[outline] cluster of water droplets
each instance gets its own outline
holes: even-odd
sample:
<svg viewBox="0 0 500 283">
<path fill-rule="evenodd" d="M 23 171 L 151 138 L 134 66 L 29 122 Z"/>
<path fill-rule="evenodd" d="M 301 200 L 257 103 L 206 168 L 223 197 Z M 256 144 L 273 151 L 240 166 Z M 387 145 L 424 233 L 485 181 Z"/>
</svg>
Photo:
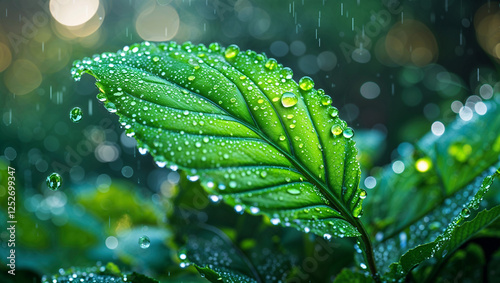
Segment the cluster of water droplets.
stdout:
<svg viewBox="0 0 500 283">
<path fill-rule="evenodd" d="M 113 271 L 109 271 L 106 266 L 102 266 L 99 262 L 96 267 L 86 268 L 70 268 L 66 270 L 61 268 L 59 270 L 57 275 L 47 276 L 43 276 L 41 282 L 44 283 L 74 283 L 78 282 L 99 283 L 122 283 L 129 282 L 127 274 L 113 274 Z"/>
</svg>

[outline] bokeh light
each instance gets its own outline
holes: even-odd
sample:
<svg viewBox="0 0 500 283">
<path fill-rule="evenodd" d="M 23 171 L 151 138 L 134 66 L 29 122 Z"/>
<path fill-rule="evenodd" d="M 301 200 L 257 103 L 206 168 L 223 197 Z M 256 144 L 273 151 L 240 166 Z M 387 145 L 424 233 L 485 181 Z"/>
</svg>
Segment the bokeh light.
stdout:
<svg viewBox="0 0 500 283">
<path fill-rule="evenodd" d="M 7 45 L 4 44 L 0 42 L 0 72 L 2 72 L 11 64 L 12 56 L 11 52 Z"/>
<path fill-rule="evenodd" d="M 60 23 L 66 26 L 77 26 L 83 24 L 92 18 L 97 11 L 99 4 L 99 0 L 80 0 L 76 1 L 70 0 L 50 0 L 50 11 L 54 19 L 55 19 Z"/>
<path fill-rule="evenodd" d="M 17 95 L 23 95 L 29 93 L 37 88 L 41 84 L 42 80 L 42 75 L 38 67 L 30 61 L 25 59 L 19 59 L 14 61 L 12 65 L 6 72 L 4 78 L 4 82 L 9 91 Z"/>
<path fill-rule="evenodd" d="M 490 2 L 480 7 L 476 12 L 474 16 L 474 26 L 476 33 L 477 40 L 480 45 L 487 53 L 496 58 L 500 60 L 500 30 L 497 28 L 500 24 L 500 8 L 498 2 Z"/>
<path fill-rule="evenodd" d="M 137 17 L 135 25 L 137 32 L 142 39 L 150 41 L 166 41 L 172 39 L 178 32 L 180 24 L 180 19 L 176 9 L 170 6 L 159 6 L 155 5 L 149 5 L 141 11 Z"/>
<path fill-rule="evenodd" d="M 420 67 L 427 65 L 437 60 L 438 54 L 438 46 L 435 38 L 433 34 L 426 25 L 419 21 L 415 20 L 405 20 L 403 23 L 399 22 L 393 25 L 386 36 L 385 45 L 386 51 L 389 57 L 396 63 L 400 65 L 414 65 Z"/>
</svg>

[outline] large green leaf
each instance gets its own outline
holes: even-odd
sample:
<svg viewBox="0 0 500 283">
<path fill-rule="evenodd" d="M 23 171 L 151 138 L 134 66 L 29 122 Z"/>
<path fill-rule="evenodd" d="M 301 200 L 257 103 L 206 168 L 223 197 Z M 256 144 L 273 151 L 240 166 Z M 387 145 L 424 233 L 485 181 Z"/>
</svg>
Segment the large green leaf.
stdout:
<svg viewBox="0 0 500 283">
<path fill-rule="evenodd" d="M 179 256 L 182 261 L 181 265 L 194 265 L 203 277 L 213 282 L 284 282 L 291 271 L 294 257 L 282 250 L 281 243 L 269 240 L 274 234 L 271 228 L 260 232 L 258 236 L 250 241 L 237 243 L 231 239 L 222 231 L 212 226 L 200 223 L 190 225 L 186 232 L 187 236 L 186 243 Z"/>
<path fill-rule="evenodd" d="M 240 211 L 245 210 L 253 214 L 264 214 L 272 219 L 272 223 L 295 227 L 300 230 L 317 234 L 327 238 L 360 236 L 361 225 L 357 218 L 362 214 L 362 202 L 367 193 L 358 187 L 360 172 L 352 137 L 353 131 L 337 116 L 338 110 L 331 105 L 331 98 L 321 90 L 315 90 L 311 78 L 303 77 L 298 84 L 292 79 L 292 71 L 264 55 L 249 51 L 240 51 L 234 44 L 224 49 L 214 42 L 211 46 L 172 43 L 155 45 L 147 42 L 126 47 L 116 53 L 106 53 L 75 62 L 72 72 L 77 80 L 84 72 L 93 75 L 101 92 L 98 97 L 110 112 L 116 112 L 129 135 L 137 139 L 142 152 L 147 149 L 155 158 L 158 165 L 187 169 L 193 181 L 199 178 L 214 202 L 222 199 Z"/>
<path fill-rule="evenodd" d="M 368 222 L 376 232 L 383 231 L 385 238 L 411 224 L 439 206 L 443 201 L 462 189 L 491 166 L 498 162 L 500 157 L 500 108 L 498 103 L 489 100 L 486 104 L 488 111 L 483 115 L 475 114 L 471 120 L 466 122 L 459 117 L 447 126 L 444 135 L 438 136 L 430 132 L 417 142 L 413 147 L 406 144 L 409 150 L 391 164 L 385 168 L 377 178 L 377 185 L 370 194 L 370 198 L 364 204 L 364 208 L 370 212 L 363 220 Z M 404 162 L 404 172 L 395 173 L 392 166 L 396 162 Z M 430 166 L 427 170 L 417 170 L 417 164 Z"/>
</svg>

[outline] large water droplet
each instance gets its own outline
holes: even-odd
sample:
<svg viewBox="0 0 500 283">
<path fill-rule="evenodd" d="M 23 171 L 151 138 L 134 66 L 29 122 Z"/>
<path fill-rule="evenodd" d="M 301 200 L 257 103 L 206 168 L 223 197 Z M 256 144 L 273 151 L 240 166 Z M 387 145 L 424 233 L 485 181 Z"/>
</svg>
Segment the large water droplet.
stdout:
<svg viewBox="0 0 500 283">
<path fill-rule="evenodd" d="M 57 190 L 61 187 L 62 181 L 62 177 L 57 173 L 51 173 L 46 179 L 47 186 L 52 190 Z"/>
<path fill-rule="evenodd" d="M 293 106 L 297 104 L 298 100 L 298 98 L 294 93 L 290 92 L 284 92 L 281 98 L 281 102 L 284 107 L 288 108 Z"/>
<path fill-rule="evenodd" d="M 240 51 L 239 47 L 235 45 L 231 45 L 226 48 L 224 55 L 226 59 L 231 59 L 237 56 Z"/>
<path fill-rule="evenodd" d="M 293 195 L 297 195 L 300 194 L 300 190 L 299 190 L 295 188 L 290 188 L 286 190 L 288 191 L 287 192 Z"/>
<path fill-rule="evenodd" d="M 145 236 L 141 236 L 143 237 L 140 237 L 138 242 L 139 242 L 140 247 L 143 249 L 147 249 L 150 245 L 150 241 L 149 237 Z"/>
<path fill-rule="evenodd" d="M 338 109 L 334 107 L 332 107 L 328 109 L 328 114 L 333 118 L 339 117 L 338 116 Z"/>
<path fill-rule="evenodd" d="M 340 125 L 333 125 L 331 129 L 332 134 L 336 136 L 340 136 L 338 135 L 342 134 L 343 129 L 342 128 Z"/>
<path fill-rule="evenodd" d="M 367 195 L 367 192 L 366 191 L 362 189 L 359 194 L 359 198 L 361 199 L 365 199 Z"/>
<path fill-rule="evenodd" d="M 321 101 L 322 105 L 323 105 L 327 106 L 332 104 L 332 98 L 329 96 L 327 95 L 325 95 L 321 97 Z"/>
<path fill-rule="evenodd" d="M 70 115 L 69 116 L 71 120 L 75 123 L 78 123 L 83 117 L 83 113 L 80 107 L 75 107 L 70 111 Z"/>
<path fill-rule="evenodd" d="M 265 64 L 265 67 L 270 70 L 271 70 L 275 69 L 278 65 L 277 61 L 274 59 L 273 58 L 269 59 Z"/>
<path fill-rule="evenodd" d="M 471 215 L 471 211 L 467 208 L 463 208 L 461 212 L 461 216 L 465 218 L 467 218 Z"/>
<path fill-rule="evenodd" d="M 343 132 L 343 136 L 346 138 L 350 138 L 354 136 L 354 130 L 351 128 L 350 127 L 346 128 Z"/>
<path fill-rule="evenodd" d="M 314 83 L 312 79 L 306 75 L 299 80 L 299 86 L 302 90 L 306 91 L 310 90 L 314 87 Z"/>
</svg>

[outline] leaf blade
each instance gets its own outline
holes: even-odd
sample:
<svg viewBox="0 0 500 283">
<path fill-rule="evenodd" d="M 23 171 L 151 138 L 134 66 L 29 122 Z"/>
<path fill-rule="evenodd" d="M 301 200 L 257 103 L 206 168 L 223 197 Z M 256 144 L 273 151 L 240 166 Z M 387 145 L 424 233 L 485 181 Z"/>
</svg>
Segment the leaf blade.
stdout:
<svg viewBox="0 0 500 283">
<path fill-rule="evenodd" d="M 298 84 L 291 79 L 291 70 L 284 68 L 274 60 L 251 51 L 241 52 L 233 45 L 224 50 L 214 43 L 209 48 L 187 44 L 181 46 L 171 43 L 167 46 L 145 43 L 141 46 L 132 46 L 114 54 L 107 53 L 93 59 L 75 63 L 73 73 L 77 77 L 86 71 L 98 79 L 97 83 L 102 92 L 101 98 L 110 112 L 117 112 L 121 122 L 138 141 L 140 146 L 148 149 L 159 165 L 169 164 L 190 170 L 191 174 L 201 178 L 205 189 L 217 200 L 222 198 L 230 204 L 253 213 L 265 214 L 286 226 L 290 226 L 330 238 L 335 235 L 351 237 L 360 236 L 359 223 L 356 218 L 361 215 L 361 205 L 366 193 L 358 187 L 360 172 L 351 129 L 335 115 L 337 110 L 329 105 L 332 99 L 324 96 L 324 92 L 314 90 L 312 80 L 306 78 Z M 330 130 L 336 126 L 335 136 Z"/>
</svg>

